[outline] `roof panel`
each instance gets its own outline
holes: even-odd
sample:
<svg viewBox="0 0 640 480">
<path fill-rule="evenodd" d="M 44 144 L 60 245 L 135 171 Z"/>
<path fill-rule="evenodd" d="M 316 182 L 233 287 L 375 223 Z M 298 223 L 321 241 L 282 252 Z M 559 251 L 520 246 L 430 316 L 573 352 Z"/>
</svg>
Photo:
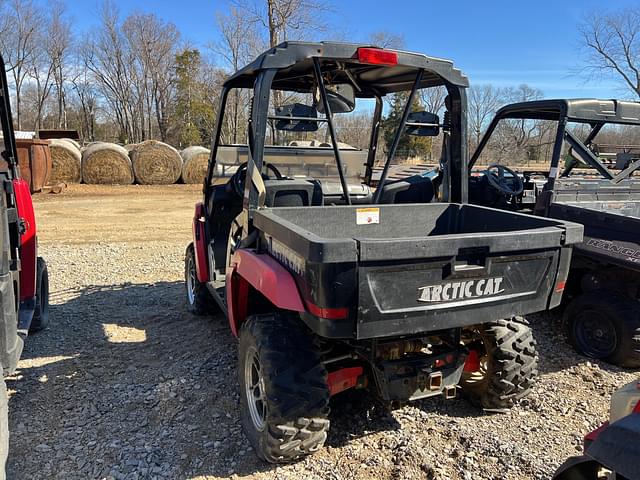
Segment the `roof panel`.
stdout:
<svg viewBox="0 0 640 480">
<path fill-rule="evenodd" d="M 576 98 L 572 99 L 551 99 L 517 103 L 504 106 L 497 112 L 496 117 L 507 118 L 519 118 L 536 119 L 557 120 L 565 114 L 570 121 L 593 123 L 591 122 L 608 123 L 633 124 L 640 125 L 640 103 L 636 102 L 610 99 Z"/>
<path fill-rule="evenodd" d="M 357 49 L 363 47 L 378 48 L 373 45 L 329 42 L 285 42 L 263 53 L 252 62 L 229 77 L 225 83 L 226 87 L 251 88 L 258 73 L 263 70 L 275 68 L 279 70 L 274 81 L 273 88 L 288 89 L 310 88 L 313 83 L 313 65 L 312 58 L 317 57 L 323 60 L 324 67 L 330 69 L 333 61 L 347 64 L 359 72 L 355 76 L 363 81 L 361 96 L 371 96 L 372 92 L 385 93 L 410 89 L 413 83 L 417 69 L 424 69 L 426 73 L 421 87 L 428 87 L 448 83 L 462 87 L 468 87 L 468 79 L 460 70 L 454 67 L 451 61 L 416 53 L 394 50 L 398 55 L 398 66 L 394 67 L 361 64 L 356 60 Z M 336 62 L 336 70 L 338 77 L 335 81 L 340 81 Z M 346 75 L 343 81 L 347 81 Z"/>
</svg>

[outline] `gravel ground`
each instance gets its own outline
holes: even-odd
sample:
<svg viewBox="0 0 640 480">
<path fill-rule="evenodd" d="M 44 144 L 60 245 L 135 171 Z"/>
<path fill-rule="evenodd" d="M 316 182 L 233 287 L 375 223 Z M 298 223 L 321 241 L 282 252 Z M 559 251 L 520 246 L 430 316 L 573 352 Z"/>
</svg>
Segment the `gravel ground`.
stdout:
<svg viewBox="0 0 640 480">
<path fill-rule="evenodd" d="M 48 261 L 51 280 L 51 323 L 49 329 L 28 339 L 18 373 L 9 380 L 12 437 L 8 473 L 10 479 L 102 479 L 182 478 L 431 479 L 546 479 L 566 457 L 580 452 L 582 436 L 607 418 L 610 393 L 639 375 L 576 356 L 561 339 L 555 314 L 531 318 L 540 349 L 541 377 L 534 393 L 507 414 L 486 415 L 464 400 L 430 399 L 389 413 L 364 392 L 347 392 L 333 399 L 329 445 L 315 456 L 281 468 L 263 464 L 254 455 L 239 426 L 236 372 L 236 344 L 222 318 L 196 318 L 185 312 L 183 296 L 183 255 L 189 239 L 193 203 L 199 198 L 198 187 L 103 187 L 75 186 L 60 195 L 36 196 L 42 253 Z"/>
</svg>

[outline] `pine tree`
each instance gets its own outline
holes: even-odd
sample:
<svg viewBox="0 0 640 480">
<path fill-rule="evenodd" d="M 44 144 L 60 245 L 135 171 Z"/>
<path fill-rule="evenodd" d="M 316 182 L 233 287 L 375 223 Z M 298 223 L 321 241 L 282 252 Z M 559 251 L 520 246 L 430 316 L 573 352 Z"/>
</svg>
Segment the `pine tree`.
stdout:
<svg viewBox="0 0 640 480">
<path fill-rule="evenodd" d="M 400 92 L 392 95 L 389 114 L 383 120 L 383 134 L 387 153 L 393 142 L 396 132 L 399 127 L 404 109 L 409 96 L 409 92 Z M 428 156 L 431 149 L 432 138 L 409 135 L 403 132 L 395 154 L 395 158 L 424 157 Z M 414 99 L 411 112 L 422 111 L 425 109 L 417 95 Z"/>
</svg>

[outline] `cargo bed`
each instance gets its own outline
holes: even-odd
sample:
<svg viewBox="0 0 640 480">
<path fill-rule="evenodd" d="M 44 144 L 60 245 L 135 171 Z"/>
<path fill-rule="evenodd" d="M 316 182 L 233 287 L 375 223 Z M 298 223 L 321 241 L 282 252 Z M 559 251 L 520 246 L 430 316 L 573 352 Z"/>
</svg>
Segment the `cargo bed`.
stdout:
<svg viewBox="0 0 640 480">
<path fill-rule="evenodd" d="M 323 308 L 347 307 L 351 309 L 351 318 L 356 319 L 354 333 L 357 339 L 422 332 L 486 322 L 507 316 L 543 310 L 558 303 L 561 295 L 555 289 L 557 277 L 565 278 L 570 259 L 571 245 L 582 240 L 582 227 L 576 224 L 471 205 L 451 204 L 417 204 L 413 205 L 384 205 L 364 208 L 355 206 L 282 208 L 265 209 L 254 212 L 254 224 L 262 231 L 269 253 L 296 275 L 304 299 Z"/>
<path fill-rule="evenodd" d="M 608 201 L 603 201 L 555 203 L 551 205 L 550 216 L 559 219 L 581 223 L 584 227 L 584 239 L 583 243 L 576 245 L 576 251 L 589 256 L 594 256 L 606 262 L 640 272 L 640 201 Z"/>
</svg>

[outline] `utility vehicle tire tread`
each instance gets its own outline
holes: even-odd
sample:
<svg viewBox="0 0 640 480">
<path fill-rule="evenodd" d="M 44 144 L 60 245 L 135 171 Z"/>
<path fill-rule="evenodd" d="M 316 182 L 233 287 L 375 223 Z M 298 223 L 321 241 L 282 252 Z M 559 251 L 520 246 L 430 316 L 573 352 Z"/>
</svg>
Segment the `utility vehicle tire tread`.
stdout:
<svg viewBox="0 0 640 480">
<path fill-rule="evenodd" d="M 239 380 L 241 387 L 241 421 L 250 442 L 259 457 L 271 463 L 288 463 L 315 452 L 324 445 L 329 427 L 329 391 L 327 383 L 327 372 L 322 362 L 312 334 L 297 316 L 278 313 L 251 316 L 241 327 L 239 351 Z M 244 384 L 244 366 L 246 350 L 252 346 L 256 347 L 263 372 L 268 410 L 265 429 L 261 432 L 255 428 L 248 410 Z"/>
<path fill-rule="evenodd" d="M 535 384 L 538 373 L 538 357 L 535 339 L 527 321 L 521 317 L 514 317 L 510 319 L 501 319 L 481 325 L 479 331 L 487 356 L 487 370 L 483 381 L 472 384 L 462 384 L 463 390 L 476 403 L 480 404 L 487 411 L 499 411 L 511 408 L 520 400 L 529 394 Z"/>
<path fill-rule="evenodd" d="M 205 283 L 199 282 L 196 275 L 194 289 L 194 298 L 193 303 L 190 301 L 188 293 L 189 271 L 193 267 L 195 275 L 195 250 L 192 242 L 187 248 L 185 256 L 185 287 L 187 295 L 187 305 L 190 312 L 198 316 L 204 316 L 214 314 L 218 312 L 219 308 L 208 289 Z"/>
<path fill-rule="evenodd" d="M 45 261 L 42 257 L 38 257 L 37 262 L 36 293 L 35 308 L 29 330 L 30 333 L 38 332 L 46 328 L 49 322 L 49 281 L 47 265 Z"/>
<path fill-rule="evenodd" d="M 575 335 L 572 326 L 572 317 L 586 308 L 600 310 L 603 315 L 608 315 L 614 324 L 619 341 L 614 352 L 603 360 L 622 367 L 631 368 L 640 368 L 640 301 L 613 292 L 604 290 L 597 290 L 582 294 L 578 296 L 570 302 L 565 310 L 564 317 L 565 328 L 568 341 L 579 353 L 585 354 Z"/>
</svg>

